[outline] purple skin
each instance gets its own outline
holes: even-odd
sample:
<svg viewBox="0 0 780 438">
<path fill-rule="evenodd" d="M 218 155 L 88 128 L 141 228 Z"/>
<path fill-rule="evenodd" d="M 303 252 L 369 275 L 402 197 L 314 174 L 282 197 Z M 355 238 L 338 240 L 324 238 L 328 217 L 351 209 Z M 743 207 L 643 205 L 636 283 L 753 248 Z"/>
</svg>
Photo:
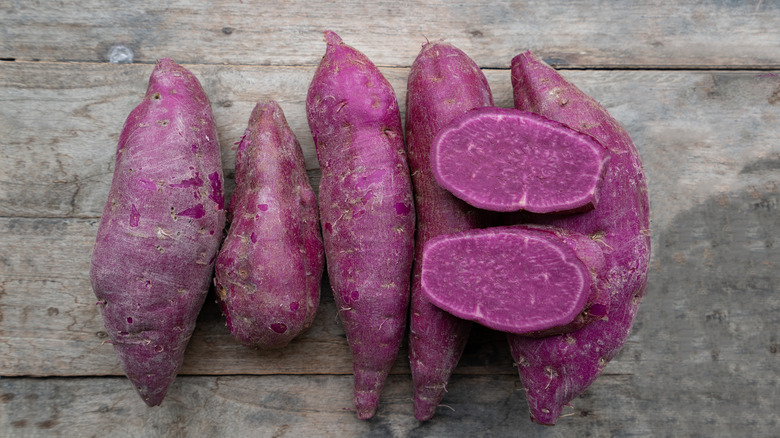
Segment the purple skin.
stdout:
<svg viewBox="0 0 780 438">
<path fill-rule="evenodd" d="M 414 412 L 417 419 L 423 421 L 431 419 L 444 396 L 449 379 L 461 356 L 466 344 L 472 323 L 453 316 L 430 303 L 421 291 L 421 263 L 425 242 L 436 236 L 490 225 L 488 217 L 442 188 L 435 180 L 430 167 L 431 146 L 436 133 L 458 116 L 474 108 L 494 105 L 487 80 L 477 65 L 463 52 L 450 44 L 439 42 L 427 42 L 411 67 L 408 79 L 406 109 L 406 139 L 417 213 L 417 227 L 415 239 L 415 260 L 412 279 L 409 346 L 410 365 L 414 384 Z"/>
<path fill-rule="evenodd" d="M 639 156 L 627 133 L 601 105 L 574 86 L 529 51 L 515 57 L 512 62 L 512 79 L 516 109 L 537 113 L 594 137 L 610 151 L 610 164 L 601 187 L 599 205 L 595 210 L 575 215 L 526 215 L 525 222 L 551 225 L 590 237 L 602 247 L 605 265 L 597 274 L 599 296 L 605 297 L 604 303 L 590 310 L 594 314 L 603 314 L 600 318 L 569 334 L 535 339 L 517 335 L 509 335 L 509 342 L 523 384 L 526 390 L 532 420 L 544 424 L 555 424 L 564 406 L 586 389 L 598 376 L 625 343 L 646 288 L 648 264 L 650 255 L 649 208 L 646 179 Z"/>
<path fill-rule="evenodd" d="M 321 278 L 324 266 L 323 246 L 320 233 L 316 198 L 307 178 L 303 155 L 299 143 L 287 123 L 282 110 L 275 101 L 257 104 L 250 117 L 249 124 L 236 152 L 236 187 L 229 206 L 228 215 L 231 225 L 216 262 L 215 279 L 218 301 L 225 315 L 231 335 L 244 345 L 257 348 L 281 348 L 312 324 L 319 303 Z"/>
<path fill-rule="evenodd" d="M 591 289 L 591 276 L 589 270 L 574 250 L 550 230 L 521 227 L 495 227 L 487 229 L 469 230 L 454 234 L 437 236 L 426 243 L 423 256 L 421 281 L 423 292 L 430 302 L 460 318 L 471 320 L 496 330 L 520 334 L 543 331 L 570 324 L 585 308 Z"/>
<path fill-rule="evenodd" d="M 476 207 L 493 211 L 508 212 L 522 210 L 539 213 L 582 211 L 594 208 L 597 203 L 599 187 L 604 175 L 608 154 L 605 148 L 591 137 L 573 130 L 561 124 L 532 113 L 506 108 L 487 107 L 469 111 L 456 119 L 437 134 L 431 152 L 431 167 L 438 183 L 459 198 Z"/>
<path fill-rule="evenodd" d="M 119 139 L 113 180 L 98 231 L 91 264 L 91 283 L 101 309 L 106 331 L 125 372 L 142 399 L 150 406 L 159 406 L 182 363 L 185 350 L 195 326 L 196 319 L 206 296 L 225 222 L 222 169 L 216 127 L 208 98 L 193 74 L 165 57 L 158 62 L 150 78 L 145 98 L 128 116 Z"/>
<path fill-rule="evenodd" d="M 605 292 L 601 286 L 598 274 L 603 270 L 605 261 L 601 245 L 586 235 L 552 226 L 532 225 L 515 225 L 511 228 L 520 229 L 531 229 L 537 232 L 546 232 L 571 249 L 587 268 L 590 276 L 590 287 L 586 304 L 581 312 L 570 322 L 544 330 L 524 334 L 525 336 L 542 337 L 568 333 L 572 332 L 595 320 L 603 317 L 609 297 L 605 296 Z"/>
<path fill-rule="evenodd" d="M 327 49 L 310 85 L 307 101 L 307 115 L 322 172 L 319 195 L 320 212 L 328 273 L 341 320 L 352 352 L 355 383 L 354 399 L 358 417 L 367 420 L 375 414 L 384 382 L 396 359 L 405 331 L 413 248 L 415 214 L 409 170 L 406 160 L 399 108 L 392 87 L 370 60 L 361 53 L 343 43 L 335 33 L 326 31 Z"/>
</svg>

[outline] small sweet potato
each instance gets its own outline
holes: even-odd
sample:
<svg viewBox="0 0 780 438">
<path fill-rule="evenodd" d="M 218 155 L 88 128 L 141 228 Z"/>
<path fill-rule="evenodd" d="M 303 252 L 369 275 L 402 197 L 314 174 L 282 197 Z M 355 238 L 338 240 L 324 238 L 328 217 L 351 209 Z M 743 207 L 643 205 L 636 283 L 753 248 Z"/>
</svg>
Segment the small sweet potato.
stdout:
<svg viewBox="0 0 780 438">
<path fill-rule="evenodd" d="M 308 181 L 301 147 L 287 123 L 282 110 L 275 101 L 257 103 L 251 115 L 248 127 L 238 147 L 236 155 L 236 187 L 228 207 L 229 230 L 216 261 L 215 278 L 218 301 L 224 312 L 231 335 L 244 345 L 257 348 L 281 348 L 310 326 L 314 318 L 319 302 L 324 259 L 315 194 Z"/>
<path fill-rule="evenodd" d="M 413 245 L 415 214 L 411 183 L 404 145 L 399 108 L 392 86 L 366 56 L 343 42 L 335 33 L 327 31 L 327 50 L 313 77 L 306 101 L 307 115 L 322 172 L 319 195 L 319 204 L 328 274 L 341 320 L 352 352 L 355 383 L 354 399 L 358 417 L 364 419 L 372 417 L 377 409 L 380 393 L 388 374 L 396 359 L 406 327 Z"/>
<path fill-rule="evenodd" d="M 159 405 L 182 364 L 184 353 L 209 287 L 225 221 L 222 166 L 216 128 L 209 101 L 195 75 L 167 58 L 159 61 L 151 75 L 145 98 L 130 114 L 125 123 L 118 144 L 113 180 L 98 230 L 91 265 L 91 283 L 101 308 L 106 331 L 124 370 L 142 399 L 150 406 Z"/>
<path fill-rule="evenodd" d="M 536 113 L 594 137 L 608 149 L 611 158 L 601 187 L 598 207 L 588 212 L 570 215 L 552 215 L 530 214 L 525 218 L 526 222 L 554 226 L 589 237 L 601 246 L 604 257 L 603 267 L 596 273 L 599 296 L 607 298 L 593 312 L 602 316 L 569 334 L 539 338 L 510 335 L 509 342 L 523 384 L 526 389 L 532 420 L 544 424 L 554 424 L 563 407 L 588 387 L 623 346 L 628 336 L 647 283 L 648 262 L 650 257 L 649 206 L 646 180 L 639 155 L 627 133 L 599 103 L 584 93 L 531 53 L 526 52 L 515 57 L 512 62 L 512 81 L 516 108 Z"/>
<path fill-rule="evenodd" d="M 507 108 L 486 107 L 468 111 L 438 132 L 431 151 L 431 167 L 438 183 L 459 198 L 476 207 L 493 211 L 507 212 L 522 210 L 539 213 L 585 211 L 597 205 L 598 192 L 606 167 L 608 155 L 604 147 L 591 137 L 533 113 Z"/>
<path fill-rule="evenodd" d="M 410 367 L 414 383 L 414 413 L 418 420 L 428 420 L 432 418 L 445 393 L 450 377 L 462 354 L 471 328 L 471 322 L 453 316 L 430 303 L 422 293 L 420 278 L 423 249 L 426 242 L 436 236 L 489 225 L 491 218 L 446 191 L 435 180 L 430 166 L 431 147 L 436 133 L 458 116 L 474 108 L 493 105 L 492 95 L 486 78 L 474 61 L 453 45 L 441 42 L 426 42 L 413 63 L 408 78 L 406 108 L 406 135 L 410 169 L 412 173 L 417 219 L 415 242 L 415 259 L 412 278 L 409 346 Z"/>
</svg>

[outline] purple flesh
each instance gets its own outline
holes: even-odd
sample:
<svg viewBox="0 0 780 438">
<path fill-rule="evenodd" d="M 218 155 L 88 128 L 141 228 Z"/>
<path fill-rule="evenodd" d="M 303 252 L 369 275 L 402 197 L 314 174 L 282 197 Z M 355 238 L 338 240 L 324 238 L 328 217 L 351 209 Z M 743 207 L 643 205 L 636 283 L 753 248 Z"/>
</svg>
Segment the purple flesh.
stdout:
<svg viewBox="0 0 780 438">
<path fill-rule="evenodd" d="M 437 134 L 431 152 L 431 167 L 438 183 L 459 198 L 478 208 L 503 212 L 523 210 L 539 213 L 563 212 L 593 208 L 597 202 L 597 195 L 606 167 L 608 155 L 605 149 L 594 139 L 558 123 L 528 112 L 505 108 L 486 107 L 469 111 L 456 119 Z"/>
<path fill-rule="evenodd" d="M 546 330 L 571 323 L 584 308 L 590 291 L 590 273 L 574 251 L 553 233 L 528 228 L 496 227 L 482 230 L 472 230 L 436 237 L 427 243 L 424 251 L 422 267 L 422 290 L 430 301 L 442 309 L 460 318 L 474 321 L 496 330 L 519 334 Z"/>
</svg>

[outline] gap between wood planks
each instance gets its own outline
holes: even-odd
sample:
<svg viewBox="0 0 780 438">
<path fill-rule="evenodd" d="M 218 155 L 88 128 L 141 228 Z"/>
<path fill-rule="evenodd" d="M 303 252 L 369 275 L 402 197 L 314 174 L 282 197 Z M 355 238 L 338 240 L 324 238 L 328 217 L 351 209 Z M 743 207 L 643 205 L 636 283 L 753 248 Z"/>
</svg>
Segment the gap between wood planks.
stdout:
<svg viewBox="0 0 780 438">
<path fill-rule="evenodd" d="M 209 374 L 203 373 L 180 373 L 176 376 L 183 377 L 257 377 L 302 376 L 353 376 L 353 372 L 345 372 L 341 373 L 337 372 L 310 373 L 259 373 L 255 374 L 247 373 L 233 373 L 223 374 L 213 373 Z M 0 379 L 8 381 L 13 380 L 36 380 L 40 381 L 49 380 L 69 380 L 99 378 L 106 378 L 127 379 L 126 375 L 122 374 L 70 374 L 56 375 L 53 374 L 49 375 L 1 375 Z M 455 372 L 451 375 L 459 377 L 481 377 L 502 376 L 517 377 L 517 373 L 461 373 Z M 636 374 L 630 373 L 612 373 L 602 372 L 599 377 L 613 378 L 618 379 L 636 377 Z M 390 375 L 397 376 L 411 376 L 411 372 L 391 372 Z"/>
<path fill-rule="evenodd" d="M 557 70 L 583 70 L 606 71 L 632 71 L 636 70 L 649 71 L 722 71 L 747 72 L 780 70 L 780 64 L 738 65 L 712 65 L 708 64 L 696 65 L 590 65 L 577 65 L 559 64 L 552 62 L 547 63 Z M 309 68 L 318 66 L 315 64 L 229 64 L 207 63 L 186 63 L 182 65 L 215 66 L 260 67 L 275 67 L 286 68 L 305 67 Z M 0 63 L 16 62 L 21 63 L 51 63 L 108 64 L 104 61 L 100 62 L 92 60 L 62 59 L 52 61 L 48 60 L 44 61 L 33 59 L 27 60 L 9 57 L 0 59 Z M 377 67 L 385 69 L 409 69 L 412 65 L 383 65 L 377 64 Z M 505 67 L 481 67 L 482 70 L 490 71 L 497 70 L 509 70 L 510 66 Z M 157 61 L 136 61 L 128 64 L 154 65 Z"/>
</svg>

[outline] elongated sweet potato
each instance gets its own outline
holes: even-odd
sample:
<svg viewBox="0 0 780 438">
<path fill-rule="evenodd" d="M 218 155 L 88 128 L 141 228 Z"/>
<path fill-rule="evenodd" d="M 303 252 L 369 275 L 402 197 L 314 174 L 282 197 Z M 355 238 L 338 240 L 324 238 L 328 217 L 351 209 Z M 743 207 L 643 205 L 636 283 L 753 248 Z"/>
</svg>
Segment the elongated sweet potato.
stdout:
<svg viewBox="0 0 780 438">
<path fill-rule="evenodd" d="M 423 294 L 435 305 L 457 317 L 475 321 L 493 329 L 510 333 L 523 334 L 546 331 L 571 324 L 580 314 L 591 299 L 591 271 L 566 239 L 563 230 L 551 228 L 511 227 L 493 227 L 488 229 L 469 230 L 458 233 L 437 236 L 426 243 L 423 256 L 421 279 Z"/>
<path fill-rule="evenodd" d="M 258 348 L 280 348 L 310 326 L 314 318 L 319 302 L 324 260 L 316 198 L 307 178 L 303 155 L 299 143 L 287 124 L 282 110 L 275 101 L 258 103 L 251 115 L 248 127 L 238 147 L 236 155 L 236 187 L 228 207 L 229 231 L 217 258 L 215 273 L 218 298 L 232 336 L 245 345 Z"/>
<path fill-rule="evenodd" d="M 92 286 L 100 304 L 107 333 L 124 370 L 139 394 L 149 406 L 159 405 L 182 364 L 184 353 L 208 290 L 225 221 L 222 168 L 216 128 L 209 101 L 195 76 L 169 59 L 160 59 L 152 73 L 144 100 L 130 114 L 120 135 L 112 184 L 97 234 L 91 265 Z"/>
<path fill-rule="evenodd" d="M 327 49 L 310 85 L 306 103 L 308 120 L 322 171 L 319 202 L 328 274 L 353 358 L 355 385 L 355 403 L 359 418 L 366 419 L 374 415 L 385 380 L 397 356 L 404 335 L 409 298 L 409 285 L 412 260 L 415 217 L 412 189 L 404 146 L 399 109 L 393 88 L 371 61 L 363 54 L 345 44 L 335 33 L 328 31 L 326 35 Z"/>
<path fill-rule="evenodd" d="M 471 322 L 457 318 L 433 305 L 422 295 L 420 277 L 422 256 L 425 243 L 436 236 L 489 225 L 489 218 L 444 189 L 435 181 L 430 164 L 431 146 L 437 132 L 458 116 L 474 108 L 493 105 L 492 95 L 487 80 L 477 65 L 462 51 L 450 44 L 439 42 L 427 42 L 412 65 L 408 78 L 406 108 L 406 127 L 407 147 L 414 188 L 417 223 L 415 242 L 415 260 L 412 279 L 409 348 L 410 365 L 414 383 L 414 410 L 416 419 L 425 420 L 432 418 L 445 393 L 450 377 L 462 354 L 471 328 Z"/>
<path fill-rule="evenodd" d="M 533 113 L 507 108 L 486 107 L 469 111 L 456 119 L 436 135 L 431 153 L 431 167 L 438 183 L 459 198 L 478 208 L 502 212 L 522 210 L 539 213 L 566 212 L 591 209 L 597 204 L 598 192 L 606 167 L 608 155 L 604 147 L 591 137 Z"/>
<path fill-rule="evenodd" d="M 604 265 L 597 275 L 601 296 L 607 297 L 600 311 L 603 317 L 587 324 L 572 333 L 536 339 L 517 335 L 509 335 L 510 346 L 527 394 L 532 420 L 545 424 L 554 424 L 565 405 L 589 386 L 625 343 L 646 288 L 648 264 L 650 253 L 649 222 L 649 206 L 646 180 L 638 153 L 627 133 L 601 105 L 570 83 L 529 51 L 515 57 L 512 62 L 512 80 L 516 108 L 537 113 L 594 137 L 610 151 L 609 168 L 602 183 L 598 207 L 588 212 L 571 215 L 528 215 L 526 222 L 551 225 L 588 236 L 603 247 Z"/>
</svg>

